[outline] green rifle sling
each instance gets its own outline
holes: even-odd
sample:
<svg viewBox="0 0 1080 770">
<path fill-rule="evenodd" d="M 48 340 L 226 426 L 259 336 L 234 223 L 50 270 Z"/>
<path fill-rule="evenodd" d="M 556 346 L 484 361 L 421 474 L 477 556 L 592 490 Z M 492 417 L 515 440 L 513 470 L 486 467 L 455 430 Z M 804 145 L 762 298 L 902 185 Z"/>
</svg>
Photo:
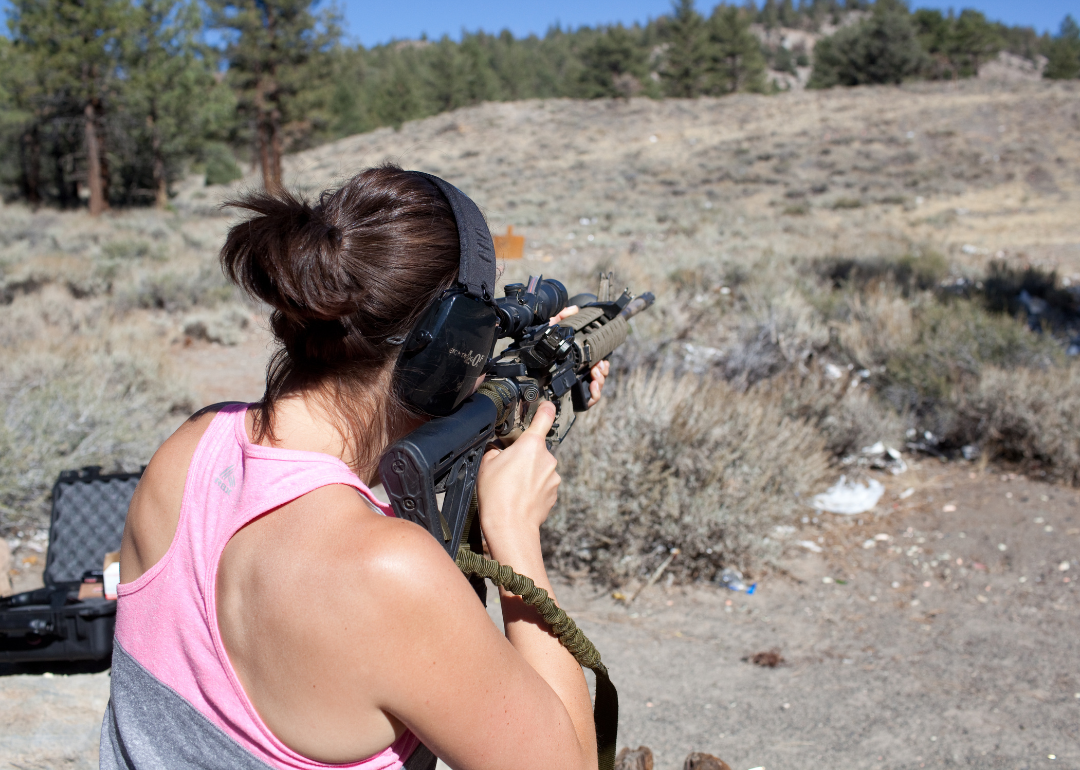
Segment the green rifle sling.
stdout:
<svg viewBox="0 0 1080 770">
<path fill-rule="evenodd" d="M 467 576 L 489 579 L 496 585 L 520 597 L 528 604 L 535 608 L 562 644 L 583 667 L 591 669 L 595 673 L 596 683 L 594 718 L 598 752 L 598 770 L 614 770 L 618 716 L 618 695 L 597 649 L 564 611 L 558 607 L 545 590 L 536 586 L 532 580 L 493 560 L 485 557 L 463 546 L 458 551 L 456 561 L 458 567 Z"/>
</svg>

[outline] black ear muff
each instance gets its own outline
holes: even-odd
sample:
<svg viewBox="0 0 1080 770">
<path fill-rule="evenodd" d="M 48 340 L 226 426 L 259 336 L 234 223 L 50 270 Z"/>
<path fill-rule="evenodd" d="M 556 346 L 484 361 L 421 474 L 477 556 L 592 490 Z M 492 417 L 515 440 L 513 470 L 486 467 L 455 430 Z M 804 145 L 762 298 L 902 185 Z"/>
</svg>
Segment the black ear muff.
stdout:
<svg viewBox="0 0 1080 770">
<path fill-rule="evenodd" d="M 457 188 L 437 177 L 413 171 L 434 184 L 447 199 L 454 214 L 459 235 L 461 253 L 457 286 L 444 294 L 425 313 L 403 344 L 395 374 L 398 396 L 412 409 L 433 416 L 446 416 L 473 392 L 494 347 L 498 331 L 498 320 L 493 299 L 496 275 L 496 266 L 493 242 L 485 220 L 476 204 Z"/>
<path fill-rule="evenodd" d="M 497 318 L 494 308 L 461 292 L 452 292 L 432 305 L 406 341 L 399 358 L 396 374 L 399 394 L 409 406 L 428 415 L 443 416 L 449 414 L 472 393 L 493 350 L 497 332 Z"/>
</svg>

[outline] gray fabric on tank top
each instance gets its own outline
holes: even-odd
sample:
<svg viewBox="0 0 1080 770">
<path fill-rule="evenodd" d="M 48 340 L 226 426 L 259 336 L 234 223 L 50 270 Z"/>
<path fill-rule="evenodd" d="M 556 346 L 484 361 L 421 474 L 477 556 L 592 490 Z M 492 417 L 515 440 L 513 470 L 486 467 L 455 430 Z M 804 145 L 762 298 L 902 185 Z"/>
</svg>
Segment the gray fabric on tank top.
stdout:
<svg viewBox="0 0 1080 770">
<path fill-rule="evenodd" d="M 272 766 L 254 756 L 173 690 L 161 682 L 123 649 L 119 643 L 115 643 L 112 662 L 110 700 L 105 713 L 101 732 L 99 770 L 154 770 L 161 768 L 180 770 L 206 770 L 210 768 L 227 768 L 231 770 L 273 770 Z M 404 770 L 434 770 L 437 758 L 421 743 L 404 764 Z"/>
</svg>

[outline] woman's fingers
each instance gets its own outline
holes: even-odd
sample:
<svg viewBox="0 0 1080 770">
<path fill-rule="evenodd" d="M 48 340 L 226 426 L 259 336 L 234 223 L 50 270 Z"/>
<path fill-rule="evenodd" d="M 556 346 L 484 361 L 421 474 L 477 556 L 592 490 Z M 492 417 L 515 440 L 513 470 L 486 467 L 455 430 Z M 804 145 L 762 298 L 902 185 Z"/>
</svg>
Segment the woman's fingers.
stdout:
<svg viewBox="0 0 1080 770">
<path fill-rule="evenodd" d="M 545 439 L 554 422 L 556 415 L 556 410 L 554 405 L 549 401 L 545 401 L 538 406 L 530 426 L 524 431 L 522 435 L 538 435 L 541 439 Z"/>
<path fill-rule="evenodd" d="M 569 317 L 579 312 L 579 307 L 575 305 L 570 306 L 565 308 L 556 315 L 551 318 L 548 325 L 555 325 Z"/>
<path fill-rule="evenodd" d="M 606 381 L 606 377 L 610 371 L 610 363 L 606 360 L 602 360 L 592 367 L 590 371 L 592 381 L 590 384 L 590 399 L 588 403 L 588 407 L 592 406 L 600 400 L 602 396 L 602 391 Z"/>
</svg>

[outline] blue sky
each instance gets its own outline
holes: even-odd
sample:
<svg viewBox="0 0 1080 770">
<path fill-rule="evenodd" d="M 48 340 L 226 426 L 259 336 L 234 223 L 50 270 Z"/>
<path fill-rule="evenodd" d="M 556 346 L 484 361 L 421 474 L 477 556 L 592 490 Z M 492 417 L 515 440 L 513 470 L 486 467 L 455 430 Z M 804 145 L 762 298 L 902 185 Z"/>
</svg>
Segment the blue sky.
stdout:
<svg viewBox="0 0 1080 770">
<path fill-rule="evenodd" d="M 669 0 L 545 0 L 541 2 L 524 2 L 520 0 L 459 0 L 453 3 L 442 0 L 337 0 L 344 11 L 348 37 L 369 46 L 395 39 L 418 38 L 424 32 L 431 38 L 438 38 L 445 34 L 457 39 L 462 29 L 496 32 L 508 27 L 517 37 L 534 33 L 540 35 L 558 21 L 563 27 L 594 26 L 598 24 L 643 22 L 667 12 L 671 8 Z M 1080 17 L 1077 0 L 973 0 L 956 4 L 931 0 L 913 0 L 912 7 L 955 8 L 972 7 L 982 11 L 992 20 L 1035 27 L 1038 32 L 1050 31 L 1056 33 L 1061 21 L 1068 12 Z M 697 0 L 698 10 L 708 13 L 716 3 L 711 0 Z"/>
</svg>

